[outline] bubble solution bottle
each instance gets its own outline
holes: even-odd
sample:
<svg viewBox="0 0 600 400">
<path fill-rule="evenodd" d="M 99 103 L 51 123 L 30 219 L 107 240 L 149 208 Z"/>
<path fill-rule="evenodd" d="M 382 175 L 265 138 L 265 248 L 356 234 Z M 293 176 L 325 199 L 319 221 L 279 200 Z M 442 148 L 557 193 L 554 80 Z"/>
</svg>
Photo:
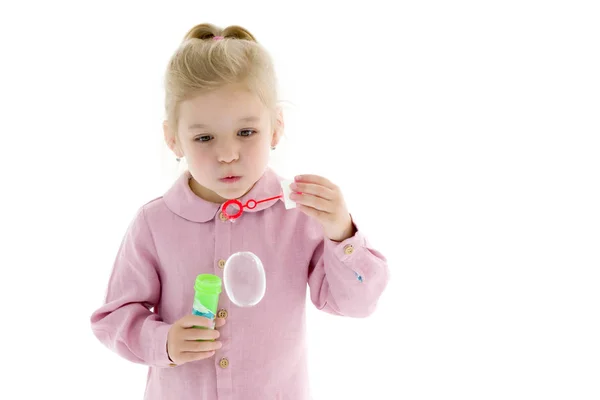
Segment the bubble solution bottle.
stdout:
<svg viewBox="0 0 600 400">
<path fill-rule="evenodd" d="M 192 314 L 208 318 L 212 321 L 212 330 L 215 326 L 215 318 L 217 311 L 219 301 L 219 297 L 222 290 L 222 281 L 218 276 L 211 274 L 199 274 L 196 279 L 194 287 L 195 291 L 192 310 Z M 194 328 L 207 328 L 200 326 L 194 326 Z"/>
</svg>

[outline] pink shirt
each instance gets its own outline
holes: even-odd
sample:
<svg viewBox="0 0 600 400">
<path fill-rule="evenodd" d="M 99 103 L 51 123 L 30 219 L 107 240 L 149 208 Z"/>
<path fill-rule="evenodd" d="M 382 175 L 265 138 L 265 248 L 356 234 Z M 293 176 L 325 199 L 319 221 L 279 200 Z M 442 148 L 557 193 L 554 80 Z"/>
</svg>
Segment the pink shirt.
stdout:
<svg viewBox="0 0 600 400">
<path fill-rule="evenodd" d="M 254 210 L 247 210 L 234 222 L 221 219 L 220 205 L 205 201 L 194 194 L 188 185 L 189 175 L 186 171 L 165 194 L 141 207 L 128 229 L 118 252 L 110 278 L 105 303 L 91 315 L 92 330 L 99 340 L 122 357 L 149 366 L 145 400 L 267 400 L 276 399 L 305 400 L 310 399 L 305 338 L 305 308 L 307 292 L 317 309 L 336 315 L 361 318 L 371 315 L 388 281 L 388 267 L 385 257 L 370 246 L 360 229 L 353 237 L 338 243 L 325 238 L 319 223 L 296 209 L 286 209 L 282 200 L 260 203 Z M 263 261 L 266 277 L 266 293 L 255 307 L 238 307 L 229 300 L 225 290 L 220 294 L 219 309 L 227 312 L 227 323 L 219 329 L 223 346 L 213 357 L 173 367 L 166 353 L 167 334 L 171 324 L 191 312 L 194 295 L 193 285 L 197 274 L 210 273 L 224 278 L 220 262 L 238 251 L 251 251 Z M 249 193 L 239 200 L 270 198 L 281 194 L 280 177 L 268 167 L 266 172 Z"/>
</svg>

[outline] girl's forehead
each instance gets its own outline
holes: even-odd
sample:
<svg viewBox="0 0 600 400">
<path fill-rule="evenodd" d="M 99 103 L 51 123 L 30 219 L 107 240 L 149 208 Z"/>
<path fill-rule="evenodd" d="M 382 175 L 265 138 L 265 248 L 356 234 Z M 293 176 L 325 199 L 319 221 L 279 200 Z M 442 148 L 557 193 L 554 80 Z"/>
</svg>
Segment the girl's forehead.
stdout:
<svg viewBox="0 0 600 400">
<path fill-rule="evenodd" d="M 224 87 L 207 93 L 197 95 L 181 103 L 179 109 L 179 116 L 181 121 L 186 125 L 201 128 L 209 126 L 220 125 L 224 123 L 259 123 L 268 119 L 269 111 L 266 107 L 260 100 L 258 96 L 246 89 L 228 87 Z"/>
<path fill-rule="evenodd" d="M 196 113 L 200 113 L 209 115 L 217 113 L 232 114 L 259 114 L 263 112 L 266 107 L 260 100 L 258 96 L 248 91 L 232 91 L 220 90 L 198 95 L 182 102 L 180 106 L 180 110 Z"/>
<path fill-rule="evenodd" d="M 201 106 L 205 106 L 208 104 L 218 104 L 220 105 L 232 103 L 236 103 L 257 104 L 261 103 L 259 98 L 256 93 L 253 92 L 246 87 L 241 85 L 227 85 L 202 93 L 198 93 L 192 96 L 188 101 L 191 104 L 195 104 Z"/>
</svg>

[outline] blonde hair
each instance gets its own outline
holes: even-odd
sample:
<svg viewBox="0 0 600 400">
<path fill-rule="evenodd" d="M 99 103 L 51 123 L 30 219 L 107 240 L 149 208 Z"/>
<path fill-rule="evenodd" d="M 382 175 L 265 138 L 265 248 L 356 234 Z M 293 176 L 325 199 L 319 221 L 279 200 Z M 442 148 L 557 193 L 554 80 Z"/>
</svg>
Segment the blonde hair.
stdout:
<svg viewBox="0 0 600 400">
<path fill-rule="evenodd" d="M 259 97 L 266 107 L 273 111 L 273 123 L 276 117 L 277 93 L 276 77 L 271 57 L 250 32 L 242 27 L 233 25 L 223 29 L 211 24 L 199 24 L 190 29 L 169 61 L 165 77 L 165 108 L 167 120 L 171 132 L 177 132 L 178 107 L 181 102 L 228 84 L 246 84 L 248 89 Z"/>
</svg>

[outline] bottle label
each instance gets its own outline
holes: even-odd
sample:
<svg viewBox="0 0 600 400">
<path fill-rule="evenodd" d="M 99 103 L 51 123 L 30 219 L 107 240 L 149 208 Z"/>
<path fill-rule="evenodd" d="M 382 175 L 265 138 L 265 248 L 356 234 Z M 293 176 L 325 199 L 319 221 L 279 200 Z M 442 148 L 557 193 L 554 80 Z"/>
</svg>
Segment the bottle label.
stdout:
<svg viewBox="0 0 600 400">
<path fill-rule="evenodd" d="M 205 317 L 211 320 L 215 319 L 215 314 L 210 310 L 203 305 L 198 299 L 194 299 L 192 314 L 200 316 Z"/>
</svg>

